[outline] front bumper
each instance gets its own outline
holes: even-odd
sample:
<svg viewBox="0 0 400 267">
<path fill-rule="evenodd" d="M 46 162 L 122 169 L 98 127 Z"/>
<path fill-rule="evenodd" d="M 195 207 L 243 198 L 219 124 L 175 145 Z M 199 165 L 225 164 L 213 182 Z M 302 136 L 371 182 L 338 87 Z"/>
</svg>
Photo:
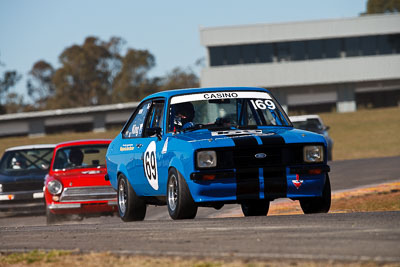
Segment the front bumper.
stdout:
<svg viewBox="0 0 400 267">
<path fill-rule="evenodd" d="M 117 200 L 112 200 L 112 201 L 96 203 L 61 203 L 52 203 L 48 205 L 48 208 L 51 210 L 57 210 L 76 209 L 81 209 L 83 208 L 93 206 L 91 207 L 102 206 L 111 206 L 109 207 L 117 206 Z"/>
<path fill-rule="evenodd" d="M 44 195 L 43 191 L 39 191 L 35 190 L 36 191 L 26 191 L 8 192 L 4 192 L 0 193 L 0 210 L 17 209 L 27 208 L 40 207 L 44 207 L 44 200 L 43 202 Z"/>
<path fill-rule="evenodd" d="M 74 203 L 52 203 L 47 205 L 48 209 L 55 214 L 73 214 L 100 213 L 117 212 L 117 200 L 111 200 L 109 201 L 94 202 Z"/>
<path fill-rule="evenodd" d="M 111 212 L 115 211 L 117 206 L 117 194 L 111 186 L 91 186 L 89 187 L 69 187 L 65 188 L 60 197 L 54 200 L 54 196 L 51 196 L 53 202 L 48 201 L 47 207 L 54 213 L 72 213 L 77 214 L 88 213 Z"/>
<path fill-rule="evenodd" d="M 247 200 L 258 199 L 266 199 L 273 200 L 279 198 L 289 198 L 296 199 L 306 197 L 316 197 L 321 196 L 326 177 L 326 173 L 330 171 L 329 166 L 324 164 L 314 164 L 310 165 L 301 165 L 286 167 L 251 168 L 236 170 L 237 169 L 215 170 L 201 171 L 191 173 L 188 185 L 195 202 L 217 202 L 236 203 Z"/>
</svg>

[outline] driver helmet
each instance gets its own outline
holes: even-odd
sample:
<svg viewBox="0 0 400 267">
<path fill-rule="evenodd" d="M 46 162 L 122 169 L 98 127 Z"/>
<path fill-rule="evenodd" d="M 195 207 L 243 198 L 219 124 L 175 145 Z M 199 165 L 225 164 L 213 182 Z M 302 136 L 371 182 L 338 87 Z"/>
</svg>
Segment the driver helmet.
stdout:
<svg viewBox="0 0 400 267">
<path fill-rule="evenodd" d="M 21 158 L 17 156 L 15 157 L 13 157 L 11 161 L 12 170 L 13 169 L 21 169 L 23 168 L 23 164 Z"/>
<path fill-rule="evenodd" d="M 74 165 L 75 166 L 80 166 L 82 164 L 83 160 L 83 154 L 81 150 L 77 148 L 72 148 L 69 154 L 69 159 L 70 163 Z"/>
<path fill-rule="evenodd" d="M 175 105 L 174 108 L 174 124 L 179 126 L 181 127 L 185 125 L 186 123 L 191 122 L 193 121 L 194 115 L 195 113 L 193 104 L 189 102 L 184 102 L 186 103 L 180 103 Z"/>
</svg>

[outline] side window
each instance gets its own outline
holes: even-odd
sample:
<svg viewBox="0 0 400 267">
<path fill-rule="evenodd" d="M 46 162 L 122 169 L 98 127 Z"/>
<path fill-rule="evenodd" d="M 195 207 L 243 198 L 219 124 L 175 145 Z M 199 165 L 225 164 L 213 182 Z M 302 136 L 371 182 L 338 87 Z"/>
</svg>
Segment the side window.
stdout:
<svg viewBox="0 0 400 267">
<path fill-rule="evenodd" d="M 125 128 L 123 133 L 124 137 L 129 138 L 140 137 L 142 134 L 146 116 L 151 106 L 151 101 L 147 101 L 140 106 L 139 106 L 134 116 L 131 120 L 128 126 Z"/>
<path fill-rule="evenodd" d="M 155 101 L 153 104 L 149 113 L 148 120 L 147 118 L 145 129 L 151 128 L 155 128 L 157 127 L 162 128 L 163 125 L 164 101 Z"/>
</svg>

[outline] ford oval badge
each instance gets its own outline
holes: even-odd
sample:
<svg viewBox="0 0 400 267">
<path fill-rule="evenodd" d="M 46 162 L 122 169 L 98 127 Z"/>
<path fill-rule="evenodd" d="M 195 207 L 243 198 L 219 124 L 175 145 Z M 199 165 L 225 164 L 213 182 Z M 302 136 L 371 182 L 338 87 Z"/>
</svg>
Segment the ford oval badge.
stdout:
<svg viewBox="0 0 400 267">
<path fill-rule="evenodd" d="M 256 155 L 255 153 L 255 158 L 260 159 L 262 159 L 266 157 L 267 155 L 264 153 L 257 153 Z"/>
</svg>

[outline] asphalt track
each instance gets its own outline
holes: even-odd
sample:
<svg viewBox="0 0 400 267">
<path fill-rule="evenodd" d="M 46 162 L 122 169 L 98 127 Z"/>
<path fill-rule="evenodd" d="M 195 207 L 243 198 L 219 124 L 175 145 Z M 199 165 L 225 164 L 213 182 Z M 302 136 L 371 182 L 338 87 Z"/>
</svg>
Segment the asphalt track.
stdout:
<svg viewBox="0 0 400 267">
<path fill-rule="evenodd" d="M 13 216 L 0 218 L 0 252 L 28 251 L 34 249 L 58 249 L 77 250 L 82 252 L 97 251 L 109 251 L 113 253 L 134 255 L 208 257 L 235 257 L 249 259 L 280 259 L 400 262 L 400 212 L 385 212 L 336 214 L 290 215 L 273 216 L 249 218 L 239 217 L 237 205 L 229 205 L 218 211 L 213 209 L 201 208 L 195 220 L 171 221 L 166 212 L 166 207 L 153 207 L 148 210 L 145 221 L 139 222 L 123 223 L 118 217 L 103 217 L 84 220 L 80 222 L 74 221 L 61 225 L 45 226 L 45 216 Z M 330 162 L 331 170 L 330 174 L 333 191 L 337 192 L 393 181 L 400 180 L 400 157 Z"/>
<path fill-rule="evenodd" d="M 333 161 L 327 163 L 331 166 L 330 178 L 333 191 L 347 190 L 362 187 L 394 181 L 400 179 L 400 156 L 394 157 L 376 158 L 339 161 Z"/>
<path fill-rule="evenodd" d="M 101 251 L 108 251 L 118 254 L 165 256 L 200 257 L 259 259 L 337 260 L 346 261 L 400 262 L 400 212 L 381 212 L 372 213 L 326 214 L 274 216 L 246 218 L 227 218 L 201 219 L 177 221 L 168 220 L 158 221 L 154 220 L 138 222 L 124 223 L 120 221 L 109 221 L 98 224 L 75 224 L 48 226 L 2 227 L 0 251 L 24 251 L 36 249 L 50 249 L 76 250 L 80 252 Z"/>
</svg>

